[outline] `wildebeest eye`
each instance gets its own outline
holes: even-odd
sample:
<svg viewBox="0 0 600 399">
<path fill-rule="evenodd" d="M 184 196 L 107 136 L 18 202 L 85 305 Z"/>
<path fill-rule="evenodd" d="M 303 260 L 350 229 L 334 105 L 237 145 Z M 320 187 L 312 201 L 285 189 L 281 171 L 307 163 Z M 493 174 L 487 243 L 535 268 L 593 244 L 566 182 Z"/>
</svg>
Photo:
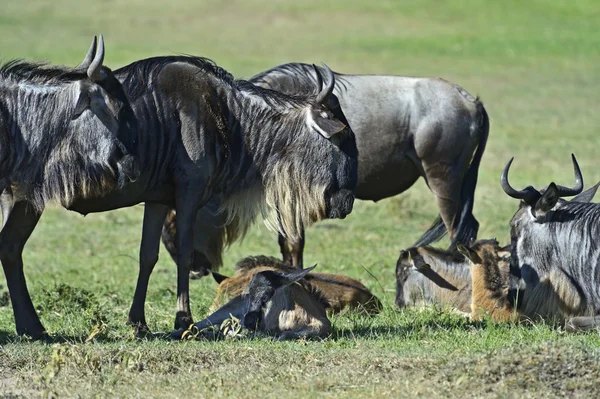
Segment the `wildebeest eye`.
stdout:
<svg viewBox="0 0 600 399">
<path fill-rule="evenodd" d="M 323 111 L 320 114 L 321 117 L 327 119 L 331 118 L 330 117 L 330 116 L 327 112 Z"/>
</svg>

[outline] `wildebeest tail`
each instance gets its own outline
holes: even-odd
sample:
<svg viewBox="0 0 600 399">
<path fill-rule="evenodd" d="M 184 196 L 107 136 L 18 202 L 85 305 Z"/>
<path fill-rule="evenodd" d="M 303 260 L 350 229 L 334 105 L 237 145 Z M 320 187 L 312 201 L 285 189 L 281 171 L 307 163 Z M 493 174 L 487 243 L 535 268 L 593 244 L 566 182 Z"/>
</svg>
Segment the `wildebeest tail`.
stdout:
<svg viewBox="0 0 600 399">
<path fill-rule="evenodd" d="M 437 241 L 441 239 L 447 232 L 446 228 L 440 215 L 439 214 L 437 218 L 429 229 L 420 237 L 418 241 L 413 244 L 412 247 L 419 247 L 428 245 Z"/>
<path fill-rule="evenodd" d="M 475 190 L 478 177 L 478 172 L 489 134 L 489 117 L 482 102 L 477 97 L 476 102 L 477 112 L 480 116 L 479 129 L 479 144 L 463 181 L 461 192 L 461 211 L 460 218 L 454 222 L 455 226 L 455 235 L 452 241 L 450 248 L 454 248 L 458 242 L 468 245 L 476 240 L 479 227 L 479 223 L 472 214 L 474 204 Z"/>
</svg>

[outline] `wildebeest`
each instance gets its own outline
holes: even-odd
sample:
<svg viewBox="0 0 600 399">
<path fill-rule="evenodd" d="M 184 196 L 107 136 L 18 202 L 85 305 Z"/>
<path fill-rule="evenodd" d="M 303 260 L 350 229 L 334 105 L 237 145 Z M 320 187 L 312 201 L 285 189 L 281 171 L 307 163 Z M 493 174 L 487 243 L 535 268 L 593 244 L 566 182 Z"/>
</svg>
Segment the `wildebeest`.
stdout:
<svg viewBox="0 0 600 399">
<path fill-rule="evenodd" d="M 596 191 L 597 185 L 583 193 L 583 178 L 574 154 L 572 157 L 576 184 L 571 188 L 557 185 L 553 182 L 540 192 L 531 186 L 516 191 L 509 183 L 508 174 L 513 158 L 508 162 L 501 175 L 501 186 L 505 193 L 512 197 L 520 200 L 519 208 L 510 222 L 511 230 L 512 255 L 510 265 L 511 273 L 520 278 L 519 313 L 530 318 L 538 318 L 568 320 L 571 328 L 590 328 L 600 325 L 600 247 L 596 242 L 600 236 L 600 204 L 590 202 Z M 569 202 L 560 198 L 578 195 Z"/>
<path fill-rule="evenodd" d="M 281 226 L 290 236 L 297 236 L 300 228 L 323 218 L 345 217 L 352 209 L 357 170 L 356 147 L 353 133 L 349 127 L 334 116 L 324 104 L 335 104 L 337 100 L 332 93 L 336 78 L 329 69 L 321 81 L 326 83 L 316 95 L 290 96 L 258 87 L 247 81 L 236 80 L 227 72 L 208 59 L 188 56 L 167 56 L 138 61 L 114 71 L 130 101 L 138 123 L 136 147 L 140 164 L 140 175 L 136 180 L 97 198 L 77 198 L 67 208 L 83 214 L 106 211 L 145 202 L 143 229 L 140 250 L 140 271 L 128 322 L 146 328 L 144 305 L 149 277 L 158 258 L 161 229 L 169 208 L 177 209 L 177 264 L 178 268 L 176 329 L 175 336 L 192 323 L 189 299 L 189 269 L 193 262 L 193 223 L 197 210 L 215 198 L 235 222 L 239 231 L 244 231 L 260 211 L 266 212 L 277 204 L 276 227 Z M 36 314 L 18 315 L 18 332 L 39 335 L 43 331 Z M 15 239 L 19 255 L 38 219 L 25 214 L 27 233 Z"/>
<path fill-rule="evenodd" d="M 356 309 L 372 314 L 378 313 L 381 309 L 381 304 L 378 298 L 374 295 L 359 281 L 343 275 L 326 273 L 311 273 L 304 276 L 304 280 L 320 292 L 321 297 L 328 303 L 327 311 L 338 312 L 348 309 Z M 236 274 L 228 278 L 213 271 L 213 276 L 219 284 L 216 297 L 209 311 L 214 311 L 221 307 L 225 301 L 242 294 L 248 287 L 254 276 L 259 273 L 268 270 L 292 273 L 296 268 L 287 264 L 275 258 L 266 256 L 247 257 L 236 264 Z"/>
<path fill-rule="evenodd" d="M 355 192 L 358 199 L 377 201 L 405 192 L 422 176 L 436 198 L 441 216 L 414 246 L 421 246 L 436 241 L 449 231 L 453 246 L 457 242 L 470 244 L 476 237 L 479 225 L 472 212 L 479 165 L 486 145 L 489 131 L 488 115 L 482 103 L 459 86 L 441 79 L 362 75 L 346 75 L 337 73 L 334 92 L 339 99 L 339 104 L 355 134 L 359 154 L 358 183 Z M 318 76 L 311 65 L 299 63 L 289 63 L 271 69 L 252 77 L 251 81 L 261 86 L 290 94 L 311 94 L 319 90 Z M 211 222 L 210 215 L 200 213 L 195 228 L 229 243 L 238 236 L 233 229 L 220 229 L 223 223 L 217 214 Z M 304 233 L 297 239 L 279 234 L 279 242 L 284 261 L 295 266 L 302 266 L 302 254 L 304 246 Z M 205 241 L 197 241 L 196 246 L 198 263 L 195 268 L 202 274 L 207 274 L 206 269 L 216 270 L 221 264 L 211 264 L 213 259 L 219 259 L 223 247 L 207 246 Z M 174 257 L 174 230 L 165 228 L 162 240 Z M 220 230 L 208 233 L 208 229 Z"/>
<path fill-rule="evenodd" d="M 255 268 L 250 280 L 243 292 L 235 296 L 231 300 L 207 317 L 194 325 L 200 331 L 213 326 L 218 326 L 232 316 L 242 320 L 242 325 L 249 330 L 272 334 L 284 339 L 295 339 L 303 337 L 325 337 L 331 333 L 331 325 L 326 313 L 326 308 L 330 306 L 325 295 L 305 277 L 317 266 L 305 269 L 289 268 L 285 270 L 270 268 Z"/>
<path fill-rule="evenodd" d="M 472 291 L 471 265 L 468 259 L 456 249 L 444 250 L 428 246 L 410 248 L 401 252 L 396 265 L 396 303 L 399 307 L 438 304 L 458 310 L 464 313 L 471 313 Z M 484 251 L 495 251 L 504 255 L 509 254 L 509 247 L 501 247 L 495 239 L 477 240 L 470 248 L 473 252 L 482 256 Z"/>
<path fill-rule="evenodd" d="M 95 37 L 83 62 L 76 69 L 19 61 L 11 61 L 0 68 L 0 175 L 3 192 L 2 197 L 3 226 L 0 235 L 0 257 L 6 278 L 15 317 L 16 329 L 19 334 L 28 333 L 37 339 L 44 330 L 31 301 L 23 272 L 22 250 L 48 202 L 56 200 L 66 207 L 79 198 L 93 198 L 123 186 L 136 177 L 135 138 L 137 122 L 121 86 L 109 68 L 103 66 L 104 52 L 103 36 L 98 43 Z"/>
</svg>

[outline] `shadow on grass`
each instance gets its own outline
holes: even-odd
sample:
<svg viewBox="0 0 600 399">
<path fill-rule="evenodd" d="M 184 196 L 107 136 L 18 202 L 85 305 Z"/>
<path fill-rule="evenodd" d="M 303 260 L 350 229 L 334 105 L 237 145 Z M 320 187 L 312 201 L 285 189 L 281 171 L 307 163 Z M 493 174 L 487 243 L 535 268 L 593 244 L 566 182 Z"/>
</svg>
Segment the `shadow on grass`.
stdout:
<svg viewBox="0 0 600 399">
<path fill-rule="evenodd" d="M 168 332 L 158 332 L 154 333 L 148 332 L 135 334 L 133 331 L 128 335 L 119 336 L 113 335 L 99 335 L 89 339 L 91 334 L 47 334 L 39 339 L 35 340 L 27 336 L 19 336 L 13 331 L 0 330 L 0 345 L 12 343 L 40 342 L 47 344 L 60 344 L 69 343 L 73 344 L 90 343 L 114 343 L 128 341 L 150 341 L 159 340 L 170 341 L 171 339 Z"/>
</svg>

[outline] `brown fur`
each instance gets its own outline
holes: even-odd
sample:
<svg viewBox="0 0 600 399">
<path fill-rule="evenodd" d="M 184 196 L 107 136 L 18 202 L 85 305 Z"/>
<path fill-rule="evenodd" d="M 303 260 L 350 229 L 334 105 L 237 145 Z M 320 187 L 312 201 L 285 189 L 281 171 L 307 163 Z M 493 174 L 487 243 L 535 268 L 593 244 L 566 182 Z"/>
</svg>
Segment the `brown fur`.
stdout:
<svg viewBox="0 0 600 399">
<path fill-rule="evenodd" d="M 471 317 L 475 320 L 481 320 L 484 314 L 488 314 L 494 321 L 514 321 L 517 315 L 513 307 L 508 300 L 509 280 L 509 258 L 501 256 L 501 247 L 490 244 L 482 246 L 478 252 L 480 262 L 475 263 L 471 261 L 472 298 L 471 307 Z"/>
<path fill-rule="evenodd" d="M 308 291 L 315 295 L 320 296 L 327 305 L 326 310 L 334 312 L 339 312 L 345 309 L 361 309 L 370 314 L 377 314 L 381 308 L 381 302 L 363 284 L 356 280 L 343 275 L 324 273 L 309 273 L 300 284 Z M 236 274 L 222 281 L 217 289 L 217 294 L 209 311 L 214 311 L 230 298 L 240 295 L 249 285 L 255 274 L 267 270 L 277 270 L 292 271 L 296 269 L 273 257 L 261 256 L 244 258 L 236 266 Z"/>
</svg>

